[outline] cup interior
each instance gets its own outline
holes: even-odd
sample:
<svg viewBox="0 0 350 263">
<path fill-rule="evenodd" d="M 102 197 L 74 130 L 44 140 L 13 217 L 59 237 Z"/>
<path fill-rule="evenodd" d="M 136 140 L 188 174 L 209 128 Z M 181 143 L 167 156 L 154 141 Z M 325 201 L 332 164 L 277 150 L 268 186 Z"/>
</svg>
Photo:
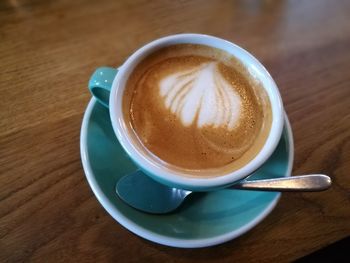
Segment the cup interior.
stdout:
<svg viewBox="0 0 350 263">
<path fill-rule="evenodd" d="M 273 79 L 263 65 L 252 55 L 240 47 L 228 41 L 212 36 L 197 34 L 180 34 L 166 37 L 156 40 L 142 47 L 132 54 L 120 68 L 118 73 L 113 81 L 109 104 L 110 115 L 113 128 L 120 143 L 132 160 L 146 173 L 159 182 L 169 185 L 186 189 L 195 190 L 208 190 L 223 187 L 231 184 L 249 175 L 261 166 L 271 155 L 277 146 L 282 133 L 283 125 L 283 115 L 284 111 L 281 97 L 277 87 Z M 164 47 L 184 43 L 205 45 L 223 50 L 237 58 L 246 68 L 253 78 L 258 79 L 264 88 L 271 102 L 272 120 L 270 132 L 264 145 L 254 159 L 241 168 L 237 170 L 229 172 L 217 177 L 197 176 L 190 176 L 189 170 L 183 169 L 175 169 L 159 159 L 146 149 L 138 139 L 136 135 L 131 133 L 124 119 L 122 110 L 123 96 L 127 81 L 134 68 L 147 56 L 157 50 Z M 210 169 L 194 171 L 200 174 L 209 173 L 215 171 Z"/>
</svg>

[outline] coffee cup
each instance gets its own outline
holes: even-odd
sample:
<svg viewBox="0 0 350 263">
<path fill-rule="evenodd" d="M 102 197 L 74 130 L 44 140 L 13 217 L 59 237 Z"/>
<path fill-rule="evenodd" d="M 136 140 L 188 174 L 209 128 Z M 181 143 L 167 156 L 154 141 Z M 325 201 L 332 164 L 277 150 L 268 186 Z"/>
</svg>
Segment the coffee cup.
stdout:
<svg viewBox="0 0 350 263">
<path fill-rule="evenodd" d="M 211 36 L 199 34 L 180 34 L 160 38 L 145 45 L 132 54 L 118 69 L 107 67 L 98 68 L 90 78 L 89 88 L 93 96 L 103 105 L 109 109 L 111 122 L 117 139 L 133 162 L 146 174 L 158 182 L 174 187 L 197 191 L 208 191 L 226 187 L 248 176 L 264 164 L 274 151 L 281 137 L 284 120 L 283 104 L 276 84 L 264 66 L 252 55 L 240 47 L 226 40 Z"/>
</svg>

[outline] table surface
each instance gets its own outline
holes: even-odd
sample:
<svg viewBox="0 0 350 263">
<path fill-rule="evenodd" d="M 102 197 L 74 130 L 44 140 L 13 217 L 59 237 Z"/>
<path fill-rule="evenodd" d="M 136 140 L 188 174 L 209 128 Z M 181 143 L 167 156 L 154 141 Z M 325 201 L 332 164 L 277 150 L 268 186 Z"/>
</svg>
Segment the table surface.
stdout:
<svg viewBox="0 0 350 263">
<path fill-rule="evenodd" d="M 243 261 L 282 262 L 299 258 L 350 235 L 350 155 L 350 1 L 298 1 L 238 1 L 116 1 L 112 0 L 84 1 L 5 0 L 0 2 L 0 151 L 0 261 L 69 262 L 134 261 L 151 262 L 209 262 L 219 260 L 223 262 Z M 213 35 L 232 41 L 253 53 L 267 68 L 279 86 L 294 133 L 295 145 L 295 161 L 292 174 L 325 173 L 332 177 L 333 185 L 330 190 L 318 193 L 284 193 L 276 208 L 262 223 L 246 234 L 234 240 L 212 248 L 194 249 L 178 249 L 155 244 L 138 237 L 124 228 L 111 218 L 98 202 L 88 185 L 80 160 L 79 140 L 82 117 L 90 97 L 87 87 L 88 78 L 97 66 L 105 65 L 117 67 L 135 50 L 146 43 L 161 36 L 184 32 L 195 32 Z"/>
</svg>

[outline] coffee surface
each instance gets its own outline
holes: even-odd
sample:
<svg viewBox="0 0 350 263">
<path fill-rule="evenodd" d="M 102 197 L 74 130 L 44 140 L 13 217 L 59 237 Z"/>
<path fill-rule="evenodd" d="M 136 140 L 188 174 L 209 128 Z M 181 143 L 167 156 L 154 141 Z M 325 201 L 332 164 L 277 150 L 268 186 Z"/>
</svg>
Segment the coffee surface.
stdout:
<svg viewBox="0 0 350 263">
<path fill-rule="evenodd" d="M 271 125 L 271 109 L 269 100 L 266 93 L 259 83 L 251 76 L 240 62 L 231 55 L 221 50 L 202 45 L 186 44 L 180 44 L 161 49 L 151 54 L 138 64 L 129 77 L 123 99 L 123 114 L 128 123 L 130 132 L 134 133 L 143 146 L 164 162 L 170 165 L 185 169 L 196 170 L 219 168 L 226 169 L 238 169 L 254 158 L 266 141 Z"/>
</svg>

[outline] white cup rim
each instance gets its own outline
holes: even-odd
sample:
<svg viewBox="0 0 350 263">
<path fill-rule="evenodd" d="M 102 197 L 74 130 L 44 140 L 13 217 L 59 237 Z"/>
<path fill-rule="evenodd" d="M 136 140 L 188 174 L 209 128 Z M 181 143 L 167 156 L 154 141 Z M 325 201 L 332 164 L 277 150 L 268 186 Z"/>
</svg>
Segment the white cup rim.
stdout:
<svg viewBox="0 0 350 263">
<path fill-rule="evenodd" d="M 153 41 L 140 48 L 130 56 L 120 68 L 113 82 L 110 96 L 109 107 L 111 120 L 114 131 L 121 145 L 135 163 L 143 170 L 157 180 L 166 184 L 194 190 L 218 188 L 229 185 L 247 176 L 252 173 L 267 161 L 277 146 L 283 130 L 284 112 L 282 100 L 276 84 L 264 66 L 252 55 L 244 49 L 229 41 L 212 36 L 200 34 L 178 34 L 161 38 Z M 136 65 L 146 56 L 155 50 L 168 45 L 178 44 L 179 43 L 190 43 L 207 45 L 225 50 L 238 57 L 244 64 L 249 65 L 248 69 L 262 82 L 271 102 L 271 106 L 273 118 L 269 135 L 264 145 L 254 159 L 241 168 L 221 176 L 205 178 L 197 177 L 191 177 L 184 175 L 179 171 L 174 171 L 140 152 L 132 141 L 129 135 L 128 128 L 124 120 L 122 105 L 122 99 L 128 77 Z"/>
</svg>

